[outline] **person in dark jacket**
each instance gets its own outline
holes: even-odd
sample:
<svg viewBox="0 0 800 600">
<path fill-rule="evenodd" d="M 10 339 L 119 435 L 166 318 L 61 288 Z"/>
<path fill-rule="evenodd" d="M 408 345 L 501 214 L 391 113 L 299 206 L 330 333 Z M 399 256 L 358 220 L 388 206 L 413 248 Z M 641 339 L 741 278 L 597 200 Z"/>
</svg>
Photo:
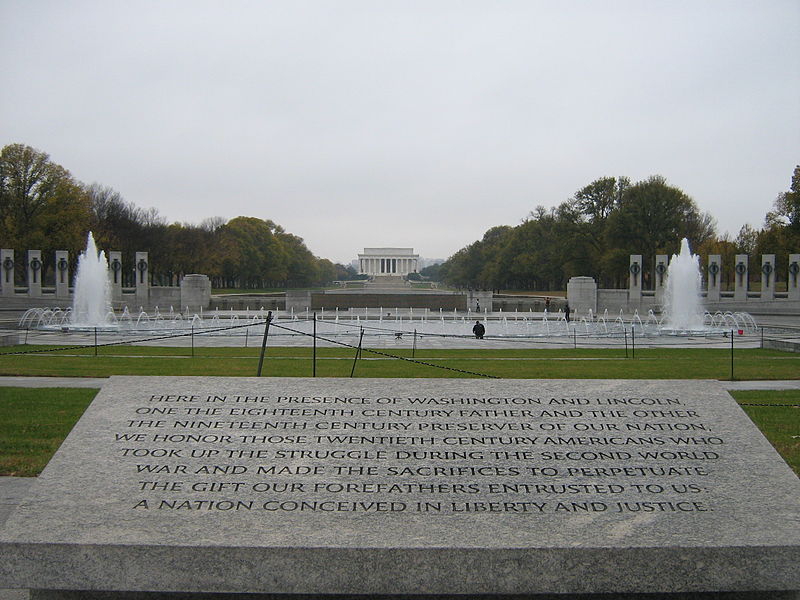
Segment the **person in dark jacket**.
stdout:
<svg viewBox="0 0 800 600">
<path fill-rule="evenodd" d="M 474 325 L 472 330 L 474 334 L 477 339 L 482 339 L 485 334 L 485 327 L 480 321 L 476 321 L 475 325 Z"/>
<path fill-rule="evenodd" d="M 565 318 L 566 322 L 570 322 L 570 314 L 571 310 L 569 304 L 566 304 L 565 309 Z"/>
</svg>

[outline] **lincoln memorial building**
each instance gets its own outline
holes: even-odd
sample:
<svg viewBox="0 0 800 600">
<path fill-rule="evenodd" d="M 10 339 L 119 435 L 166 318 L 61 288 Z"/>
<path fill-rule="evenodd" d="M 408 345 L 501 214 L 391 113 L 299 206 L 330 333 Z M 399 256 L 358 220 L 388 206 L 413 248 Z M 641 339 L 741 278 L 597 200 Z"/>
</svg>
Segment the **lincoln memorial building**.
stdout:
<svg viewBox="0 0 800 600">
<path fill-rule="evenodd" d="M 359 273 L 368 275 L 372 277 L 391 276 L 404 277 L 411 273 L 417 273 L 419 255 L 414 253 L 413 248 L 365 248 L 363 253 L 358 255 L 359 263 Z"/>
</svg>

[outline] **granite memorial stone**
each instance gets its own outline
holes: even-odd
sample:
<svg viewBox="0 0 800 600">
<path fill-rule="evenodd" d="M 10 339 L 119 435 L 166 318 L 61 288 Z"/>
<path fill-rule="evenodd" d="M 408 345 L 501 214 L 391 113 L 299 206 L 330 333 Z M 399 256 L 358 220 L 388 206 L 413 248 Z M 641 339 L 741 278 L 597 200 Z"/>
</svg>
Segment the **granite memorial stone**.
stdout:
<svg viewBox="0 0 800 600">
<path fill-rule="evenodd" d="M 717 381 L 699 381 L 224 378 L 114 377 L 106 384 L 0 534 L 0 586 L 42 589 L 337 594 L 497 594 L 796 590 L 800 585 L 800 481 Z"/>
</svg>

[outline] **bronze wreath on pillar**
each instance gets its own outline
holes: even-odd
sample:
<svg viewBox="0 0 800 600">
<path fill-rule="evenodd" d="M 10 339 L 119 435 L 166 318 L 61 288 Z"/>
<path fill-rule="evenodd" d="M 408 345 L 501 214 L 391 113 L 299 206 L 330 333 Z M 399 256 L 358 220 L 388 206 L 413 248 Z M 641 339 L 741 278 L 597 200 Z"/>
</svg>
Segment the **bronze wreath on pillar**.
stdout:
<svg viewBox="0 0 800 600">
<path fill-rule="evenodd" d="M 739 281 L 740 287 L 743 283 L 743 275 L 747 272 L 747 268 L 745 264 L 741 261 L 736 265 L 735 270 L 736 272 L 739 276 Z"/>
<path fill-rule="evenodd" d="M 793 277 L 793 286 L 796 286 L 797 284 L 798 273 L 800 273 L 800 265 L 795 261 L 790 264 L 788 268 L 789 272 Z"/>
<path fill-rule="evenodd" d="M 29 263 L 30 267 L 33 272 L 33 279 L 32 283 L 37 283 L 37 272 L 41 269 L 42 263 L 38 258 L 34 257 Z"/>
<path fill-rule="evenodd" d="M 762 271 L 766 277 L 766 287 L 769 287 L 770 274 L 773 272 L 773 268 L 771 263 L 767 262 L 762 265 Z"/>
<path fill-rule="evenodd" d="M 664 273 L 665 275 L 667 269 L 666 265 L 662 262 L 659 262 L 656 266 L 656 271 L 659 277 L 659 285 L 663 287 L 663 281 Z"/>
<path fill-rule="evenodd" d="M 3 268 L 5 269 L 6 277 L 5 279 L 6 283 L 11 283 L 12 279 L 12 273 L 15 266 L 13 259 L 7 256 L 3 263 Z"/>
<path fill-rule="evenodd" d="M 717 275 L 719 272 L 719 265 L 715 262 L 713 262 L 709 265 L 708 270 L 712 277 L 713 286 L 716 287 L 716 279 Z"/>
<path fill-rule="evenodd" d="M 111 268 L 114 275 L 114 283 L 117 284 L 118 282 L 118 276 L 120 271 L 122 267 L 121 263 L 118 258 L 114 258 L 111 264 Z"/>
<path fill-rule="evenodd" d="M 64 278 L 66 272 L 68 268 L 68 264 L 67 260 L 63 257 L 61 257 L 57 265 L 60 275 L 60 283 L 65 283 Z"/>
<path fill-rule="evenodd" d="M 631 264 L 629 269 L 634 279 L 633 284 L 634 286 L 638 285 L 638 281 L 637 277 L 641 270 L 641 268 L 638 262 L 635 261 Z"/>
<path fill-rule="evenodd" d="M 137 264 L 137 268 L 140 274 L 140 283 L 145 283 L 144 276 L 146 271 L 148 267 L 147 263 L 144 259 L 140 259 Z"/>
</svg>

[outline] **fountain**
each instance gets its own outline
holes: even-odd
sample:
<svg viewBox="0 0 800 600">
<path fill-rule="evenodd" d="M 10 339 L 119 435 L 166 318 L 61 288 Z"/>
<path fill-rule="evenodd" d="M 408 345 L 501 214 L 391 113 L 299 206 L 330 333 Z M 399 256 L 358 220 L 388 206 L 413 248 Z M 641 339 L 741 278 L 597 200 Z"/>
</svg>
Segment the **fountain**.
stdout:
<svg viewBox="0 0 800 600">
<path fill-rule="evenodd" d="M 698 255 L 693 255 L 690 250 L 688 240 L 684 238 L 681 242 L 680 254 L 672 256 L 668 267 L 666 284 L 664 317 L 661 330 L 676 332 L 696 332 L 704 330 L 703 316 L 704 312 L 701 305 L 701 275 Z"/>
<path fill-rule="evenodd" d="M 440 307 L 438 318 L 430 318 L 427 308 L 416 321 L 411 307 L 405 317 L 397 306 L 391 319 L 381 307 L 376 315 L 370 318 L 369 307 L 349 318 L 342 318 L 337 307 L 333 314 L 320 310 L 320 316 L 313 325 L 319 335 L 348 337 L 365 331 L 365 335 L 394 337 L 399 333 L 417 333 L 444 337 L 472 337 L 470 331 L 472 320 L 482 317 L 489 337 L 526 339 L 574 336 L 577 331 L 588 337 L 615 339 L 623 338 L 635 326 L 636 336 L 701 336 L 726 334 L 732 330 L 751 333 L 756 330 L 755 320 L 746 313 L 705 313 L 701 306 L 699 257 L 691 254 L 688 242 L 683 239 L 680 253 L 672 257 L 667 273 L 664 315 L 661 320 L 652 309 L 643 320 L 637 311 L 626 319 L 621 308 L 618 317 L 612 319 L 606 309 L 601 317 L 590 311 L 587 317 L 575 318 L 572 324 L 567 321 L 563 311 L 553 312 L 546 310 L 538 317 L 528 314 L 498 312 L 492 316 L 484 306 L 482 315 L 469 309 L 461 313 L 454 307 L 452 318 Z M 231 309 L 227 315 L 215 310 L 211 316 L 177 312 L 171 306 L 168 313 L 162 313 L 157 307 L 148 314 L 143 308 L 131 312 L 126 306 L 118 317 L 111 308 L 108 264 L 104 253 L 98 251 L 93 236 L 89 233 L 85 252 L 80 256 L 74 287 L 74 301 L 71 309 L 31 308 L 19 320 L 19 328 L 61 331 L 97 329 L 121 335 L 160 334 L 178 334 L 182 331 L 224 336 L 257 335 L 266 316 L 264 307 L 251 316 L 249 308 L 240 316 Z M 312 329 L 310 309 L 306 308 L 304 317 L 292 308 L 282 318 L 276 311 L 272 335 L 300 336 L 309 334 Z"/>
<path fill-rule="evenodd" d="M 104 327 L 109 325 L 109 314 L 113 314 L 110 289 L 108 263 L 104 252 L 98 252 L 92 232 L 88 233 L 86 250 L 79 256 L 74 286 L 74 294 L 70 322 L 73 327 L 83 328 Z"/>
</svg>

